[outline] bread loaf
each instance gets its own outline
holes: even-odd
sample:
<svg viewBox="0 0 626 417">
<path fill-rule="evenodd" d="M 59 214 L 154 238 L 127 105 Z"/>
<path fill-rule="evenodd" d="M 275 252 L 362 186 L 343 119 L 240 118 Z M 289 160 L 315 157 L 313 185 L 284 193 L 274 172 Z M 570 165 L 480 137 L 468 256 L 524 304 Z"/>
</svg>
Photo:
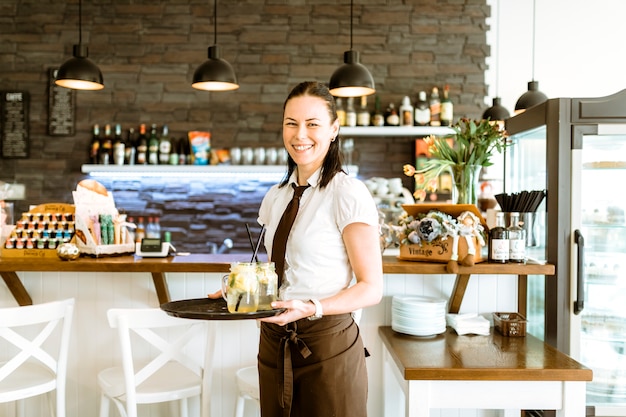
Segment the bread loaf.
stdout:
<svg viewBox="0 0 626 417">
<path fill-rule="evenodd" d="M 78 185 L 86 189 L 102 195 L 106 197 L 107 195 L 108 197 L 108 192 L 106 188 L 102 184 L 95 180 L 91 179 L 86 179 L 79 182 Z"/>
</svg>

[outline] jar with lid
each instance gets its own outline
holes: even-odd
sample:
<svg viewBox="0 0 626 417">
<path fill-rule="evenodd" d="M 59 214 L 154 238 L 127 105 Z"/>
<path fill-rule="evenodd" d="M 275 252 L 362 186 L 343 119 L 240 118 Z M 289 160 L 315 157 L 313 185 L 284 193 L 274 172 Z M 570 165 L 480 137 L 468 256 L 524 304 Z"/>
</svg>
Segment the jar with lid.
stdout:
<svg viewBox="0 0 626 417">
<path fill-rule="evenodd" d="M 258 303 L 258 310 L 272 310 L 271 303 L 277 300 L 278 296 L 278 277 L 275 271 L 275 266 L 274 262 L 257 262 L 257 274 L 259 298 Z"/>
</svg>

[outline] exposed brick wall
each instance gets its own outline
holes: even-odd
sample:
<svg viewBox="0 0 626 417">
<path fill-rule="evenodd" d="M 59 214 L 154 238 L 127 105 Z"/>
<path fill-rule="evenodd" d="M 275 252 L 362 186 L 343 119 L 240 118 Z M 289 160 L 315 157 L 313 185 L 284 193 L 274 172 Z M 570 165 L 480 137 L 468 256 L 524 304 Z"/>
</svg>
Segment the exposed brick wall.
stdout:
<svg viewBox="0 0 626 417">
<path fill-rule="evenodd" d="M 103 0 L 83 0 L 83 43 L 88 44 L 90 57 L 102 69 L 106 89 L 96 92 L 77 92 L 76 135 L 71 137 L 47 136 L 47 69 L 58 66 L 71 56 L 72 45 L 78 42 L 78 0 L 5 0 L 0 3 L 0 90 L 25 90 L 30 92 L 30 159 L 0 159 L 0 180 L 27 184 L 26 201 L 17 203 L 17 211 L 26 210 L 26 205 L 54 201 L 71 202 L 71 191 L 82 177 L 79 166 L 86 162 L 92 124 L 121 123 L 125 129 L 144 123 L 167 123 L 174 137 L 196 129 L 212 131 L 214 147 L 247 146 L 281 146 L 280 126 L 282 104 L 290 88 L 300 81 L 312 79 L 326 82 L 349 47 L 350 2 L 346 0 L 242 0 L 218 3 L 218 41 L 223 57 L 234 66 L 241 88 L 234 92 L 210 93 L 197 91 L 190 87 L 193 72 L 207 57 L 207 47 L 213 43 L 213 2 L 202 0 L 139 0 L 131 2 Z M 392 101 L 398 106 L 403 96 L 409 94 L 413 100 L 418 91 L 449 83 L 456 116 L 479 117 L 483 111 L 485 59 L 489 52 L 486 42 L 486 18 L 490 12 L 485 0 L 359 0 L 354 2 L 354 49 L 361 53 L 361 61 L 372 72 L 383 106 Z M 413 160 L 412 138 L 358 138 L 354 158 L 364 179 L 373 176 L 400 177 L 402 164 Z M 132 206 L 136 188 L 146 204 L 167 212 L 170 205 L 152 201 L 155 182 L 134 183 L 130 191 L 116 183 L 115 197 L 119 207 Z M 186 184 L 161 186 L 165 192 L 177 191 L 177 206 L 186 199 Z M 193 196 L 194 206 L 212 209 L 212 196 L 206 195 L 206 205 L 202 196 Z M 236 196 L 228 196 L 233 206 L 237 206 Z M 233 227 L 229 219 L 224 227 Z"/>
</svg>

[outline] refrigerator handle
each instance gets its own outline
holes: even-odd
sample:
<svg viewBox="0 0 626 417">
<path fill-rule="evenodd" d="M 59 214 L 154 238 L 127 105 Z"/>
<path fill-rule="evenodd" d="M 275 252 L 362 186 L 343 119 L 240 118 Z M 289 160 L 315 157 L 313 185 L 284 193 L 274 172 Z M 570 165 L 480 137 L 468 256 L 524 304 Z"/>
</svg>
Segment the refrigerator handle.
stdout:
<svg viewBox="0 0 626 417">
<path fill-rule="evenodd" d="M 577 246 L 577 269 L 576 273 L 577 291 L 577 300 L 574 301 L 574 314 L 577 315 L 583 311 L 584 307 L 585 292 L 584 287 L 584 238 L 580 230 L 574 230 L 574 240 Z"/>
</svg>

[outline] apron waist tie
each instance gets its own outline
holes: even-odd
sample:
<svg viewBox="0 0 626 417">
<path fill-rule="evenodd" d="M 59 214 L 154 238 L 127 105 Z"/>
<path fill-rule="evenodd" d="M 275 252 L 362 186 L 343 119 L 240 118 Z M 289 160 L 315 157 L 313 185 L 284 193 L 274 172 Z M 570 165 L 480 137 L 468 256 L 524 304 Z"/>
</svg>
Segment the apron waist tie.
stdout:
<svg viewBox="0 0 626 417">
<path fill-rule="evenodd" d="M 279 405 L 283 408 L 285 417 L 290 415 L 293 393 L 293 376 L 291 356 L 291 345 L 296 346 L 301 356 L 306 359 L 312 353 L 304 341 L 298 337 L 296 329 L 285 329 L 289 333 L 281 338 L 279 352 L 282 352 L 282 362 L 279 357 L 278 366 L 282 371 L 282 377 L 279 383 Z"/>
</svg>

